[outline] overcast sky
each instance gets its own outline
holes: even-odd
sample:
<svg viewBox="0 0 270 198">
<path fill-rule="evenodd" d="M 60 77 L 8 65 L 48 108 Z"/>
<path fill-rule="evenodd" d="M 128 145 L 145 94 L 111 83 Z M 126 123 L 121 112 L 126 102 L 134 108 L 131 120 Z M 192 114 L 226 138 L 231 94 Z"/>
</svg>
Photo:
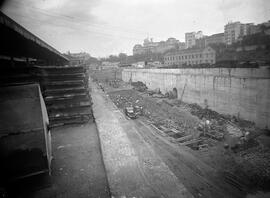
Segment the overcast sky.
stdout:
<svg viewBox="0 0 270 198">
<path fill-rule="evenodd" d="M 85 51 L 96 57 L 102 57 L 123 52 L 128 54 L 132 54 L 132 49 L 135 44 L 142 43 L 144 38 L 149 37 L 154 38 L 154 41 L 166 40 L 169 37 L 174 37 L 184 42 L 184 33 L 187 32 L 202 30 L 205 35 L 223 32 L 225 24 L 230 21 L 252 22 L 256 24 L 270 20 L 270 0 L 9 0 L 1 9 L 3 12 L 16 21 L 61 52 L 76 52 Z"/>
</svg>

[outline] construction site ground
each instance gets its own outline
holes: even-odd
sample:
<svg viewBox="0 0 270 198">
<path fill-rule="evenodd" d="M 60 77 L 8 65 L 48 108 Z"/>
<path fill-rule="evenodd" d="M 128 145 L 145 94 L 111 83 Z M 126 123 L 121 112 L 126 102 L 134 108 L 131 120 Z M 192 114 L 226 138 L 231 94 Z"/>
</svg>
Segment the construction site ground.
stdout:
<svg viewBox="0 0 270 198">
<path fill-rule="evenodd" d="M 254 197 L 267 196 L 270 184 L 270 168 L 269 131 L 256 128 L 254 124 L 229 115 L 221 115 L 206 108 L 202 108 L 195 104 L 189 104 L 181 102 L 177 99 L 170 99 L 161 94 L 151 94 L 147 91 L 141 92 L 134 90 L 131 85 L 123 82 L 119 79 L 114 78 L 94 76 L 98 84 L 122 112 L 126 106 L 138 106 L 142 109 L 137 119 L 130 120 L 143 138 L 154 150 L 176 176 L 181 179 L 186 188 L 191 192 L 194 197 L 252 197 L 255 192 Z M 117 86 L 111 83 L 117 81 Z"/>
</svg>

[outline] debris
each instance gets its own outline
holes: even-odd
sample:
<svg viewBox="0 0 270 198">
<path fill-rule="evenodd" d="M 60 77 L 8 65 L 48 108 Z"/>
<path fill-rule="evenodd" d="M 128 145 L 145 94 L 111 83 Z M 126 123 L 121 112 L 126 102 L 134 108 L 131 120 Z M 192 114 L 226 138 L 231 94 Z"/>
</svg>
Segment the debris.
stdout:
<svg viewBox="0 0 270 198">
<path fill-rule="evenodd" d="M 140 92 L 145 92 L 148 88 L 147 87 L 143 82 L 139 81 L 137 82 L 133 82 L 130 84 L 134 87 L 132 88 Z"/>
<path fill-rule="evenodd" d="M 161 94 L 156 93 L 152 95 L 152 97 L 157 98 L 164 98 L 166 97 L 162 94 Z"/>
<path fill-rule="evenodd" d="M 182 143 L 186 141 L 191 140 L 193 136 L 192 135 L 189 135 L 176 139 L 177 142 Z"/>
<path fill-rule="evenodd" d="M 228 147 L 230 146 L 226 143 L 225 142 L 223 147 L 226 149 L 230 148 Z"/>
<path fill-rule="evenodd" d="M 204 148 L 204 150 L 208 149 L 209 145 L 207 144 L 202 144 L 200 145 L 199 146 L 199 150 L 203 150 Z"/>
<path fill-rule="evenodd" d="M 227 124 L 226 127 L 227 130 L 230 136 L 231 135 L 233 137 L 242 137 L 243 135 L 243 134 L 240 128 L 237 127 L 231 124 Z"/>
<path fill-rule="evenodd" d="M 179 144 L 181 145 L 188 146 L 196 144 L 198 145 L 198 143 L 202 140 L 197 139 L 193 139 L 182 143 Z"/>
<path fill-rule="evenodd" d="M 215 132 L 214 134 L 210 133 L 207 133 L 206 131 L 205 136 L 206 136 L 211 138 L 217 140 L 221 141 L 224 137 L 225 136 L 221 133 Z"/>
<path fill-rule="evenodd" d="M 132 119 L 136 119 L 137 118 L 137 114 L 135 112 L 133 107 L 131 106 L 125 108 L 125 113 L 128 117 Z"/>
<path fill-rule="evenodd" d="M 143 93 L 139 93 L 133 90 L 124 90 L 110 93 L 110 96 L 118 108 L 124 108 L 128 106 L 132 106 L 134 112 L 140 112 L 149 125 L 154 128 L 156 133 L 167 139 L 171 142 L 180 145 L 187 146 L 195 151 L 199 150 L 202 159 L 207 161 L 211 166 L 219 168 L 223 170 L 235 170 L 241 165 L 239 172 L 249 175 L 257 175 L 257 177 L 266 179 L 270 178 L 269 164 L 270 160 L 269 151 L 264 151 L 261 153 L 257 151 L 253 153 L 251 149 L 257 149 L 261 147 L 253 133 L 257 130 L 254 124 L 229 115 L 223 115 L 209 109 L 200 107 L 198 104 L 187 104 L 178 100 L 170 100 L 160 93 L 160 90 L 148 90 Z M 247 171 L 251 169 L 253 171 Z M 232 183 L 235 181 L 229 181 Z"/>
</svg>

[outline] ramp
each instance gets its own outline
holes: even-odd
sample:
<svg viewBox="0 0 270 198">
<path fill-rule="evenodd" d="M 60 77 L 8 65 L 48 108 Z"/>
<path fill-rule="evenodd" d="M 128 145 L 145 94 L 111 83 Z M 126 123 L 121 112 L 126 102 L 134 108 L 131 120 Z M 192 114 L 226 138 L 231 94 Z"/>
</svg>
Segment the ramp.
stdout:
<svg viewBox="0 0 270 198">
<path fill-rule="evenodd" d="M 0 178 L 1 182 L 10 181 L 46 172 L 50 172 L 50 165 L 52 156 L 51 153 L 51 137 L 47 127 L 48 125 L 48 118 L 46 108 L 41 93 L 40 89 L 38 84 L 28 84 L 30 85 L 25 85 L 5 87 L 1 87 L 0 92 L 0 162 Z"/>
</svg>

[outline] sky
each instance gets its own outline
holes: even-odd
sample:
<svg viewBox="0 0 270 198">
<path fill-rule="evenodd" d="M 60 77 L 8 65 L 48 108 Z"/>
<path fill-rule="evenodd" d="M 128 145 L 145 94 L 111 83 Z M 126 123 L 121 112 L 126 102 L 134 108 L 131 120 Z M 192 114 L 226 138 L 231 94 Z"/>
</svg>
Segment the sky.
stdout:
<svg viewBox="0 0 270 198">
<path fill-rule="evenodd" d="M 184 43 L 185 32 L 202 31 L 204 35 L 209 35 L 224 32 L 224 25 L 230 21 L 240 21 L 243 23 L 253 23 L 258 24 L 270 20 L 270 0 L 22 0 L 9 0 L 2 5 L 1 11 L 62 53 L 69 52 L 88 52 L 91 56 L 98 57 L 105 57 L 112 54 L 116 55 L 122 53 L 132 54 L 132 49 L 135 44 L 142 44 L 144 39 L 148 37 L 152 38 L 156 41 L 165 40 L 170 37 L 174 37 Z"/>
</svg>

